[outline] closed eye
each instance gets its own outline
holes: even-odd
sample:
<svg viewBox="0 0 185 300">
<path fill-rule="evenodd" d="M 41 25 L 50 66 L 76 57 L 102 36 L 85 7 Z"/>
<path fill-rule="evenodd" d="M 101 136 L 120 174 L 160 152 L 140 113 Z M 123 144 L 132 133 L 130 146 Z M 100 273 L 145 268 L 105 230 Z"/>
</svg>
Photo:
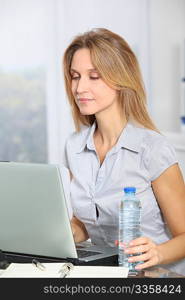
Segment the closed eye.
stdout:
<svg viewBox="0 0 185 300">
<path fill-rule="evenodd" d="M 80 78 L 81 77 L 73 77 L 70 79 L 75 80 L 76 80 Z"/>
<path fill-rule="evenodd" d="M 78 76 L 70 78 L 73 80 L 77 80 L 81 78 Z M 99 77 L 90 77 L 91 80 L 95 80 L 99 79 Z"/>
</svg>

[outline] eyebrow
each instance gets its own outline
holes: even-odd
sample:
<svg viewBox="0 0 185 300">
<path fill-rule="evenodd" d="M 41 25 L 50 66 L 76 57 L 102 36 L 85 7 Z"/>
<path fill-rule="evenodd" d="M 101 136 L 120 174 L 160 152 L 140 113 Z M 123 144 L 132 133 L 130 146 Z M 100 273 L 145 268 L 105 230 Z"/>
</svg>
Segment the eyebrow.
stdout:
<svg viewBox="0 0 185 300">
<path fill-rule="evenodd" d="M 87 69 L 87 71 L 92 71 L 90 72 L 94 71 L 92 72 L 99 72 L 97 70 L 93 68 L 94 69 L 90 68 L 92 69 Z M 72 71 L 78 73 L 80 73 L 76 70 L 71 68 L 70 71 Z"/>
</svg>

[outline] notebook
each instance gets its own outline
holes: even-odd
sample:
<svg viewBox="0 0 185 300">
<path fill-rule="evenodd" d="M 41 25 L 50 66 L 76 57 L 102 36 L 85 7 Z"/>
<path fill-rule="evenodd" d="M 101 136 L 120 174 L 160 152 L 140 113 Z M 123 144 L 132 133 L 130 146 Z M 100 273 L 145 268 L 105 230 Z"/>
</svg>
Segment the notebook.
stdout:
<svg viewBox="0 0 185 300">
<path fill-rule="evenodd" d="M 62 171 L 58 165 L 50 164 L 17 163 L 13 162 L 0 162 L 0 248 L 7 256 L 9 262 L 30 262 L 34 257 L 38 257 L 40 261 L 55 261 L 63 259 L 69 259 L 75 264 L 94 264 L 111 265 L 117 264 L 117 248 L 115 248 L 81 244 L 76 247 L 71 229 L 70 222 L 61 173 Z"/>
<path fill-rule="evenodd" d="M 27 263 L 21 264 L 23 263 L 13 263 L 5 270 L 0 270 L 0 278 L 23 278 L 27 277 L 32 278 L 34 277 L 51 278 L 102 278 L 100 277 L 107 278 L 123 278 L 128 277 L 128 268 L 115 266 L 75 266 L 71 264 L 61 263 L 47 263 L 41 264 L 41 267 L 31 264 Z"/>
</svg>

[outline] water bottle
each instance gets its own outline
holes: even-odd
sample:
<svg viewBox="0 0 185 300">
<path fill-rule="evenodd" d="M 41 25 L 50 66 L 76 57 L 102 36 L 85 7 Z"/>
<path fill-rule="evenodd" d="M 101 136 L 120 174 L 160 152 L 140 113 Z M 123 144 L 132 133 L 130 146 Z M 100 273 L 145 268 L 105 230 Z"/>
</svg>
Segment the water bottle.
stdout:
<svg viewBox="0 0 185 300">
<path fill-rule="evenodd" d="M 141 206 L 140 201 L 135 195 L 136 191 L 136 187 L 125 187 L 124 190 L 124 196 L 121 200 L 120 208 L 119 213 L 119 255 L 118 259 L 119 263 L 119 266 L 121 266 L 129 268 L 129 273 L 136 273 L 135 267 L 138 263 L 142 263 L 140 262 L 128 262 L 128 258 L 133 255 L 131 254 L 126 254 L 123 249 L 123 245 L 127 246 L 130 241 L 137 238 L 141 236 L 140 223 L 140 216 Z M 133 254 L 138 255 L 142 253 L 136 253 L 138 254 Z"/>
</svg>

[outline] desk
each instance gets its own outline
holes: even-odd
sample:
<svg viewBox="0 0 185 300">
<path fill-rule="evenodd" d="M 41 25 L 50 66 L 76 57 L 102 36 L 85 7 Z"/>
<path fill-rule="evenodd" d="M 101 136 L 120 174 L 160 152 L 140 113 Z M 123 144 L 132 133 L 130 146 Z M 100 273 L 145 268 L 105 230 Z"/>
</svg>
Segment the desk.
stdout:
<svg viewBox="0 0 185 300">
<path fill-rule="evenodd" d="M 185 278 L 185 276 L 182 275 L 171 271 L 165 268 L 157 267 L 152 267 L 145 270 L 140 271 L 137 275 L 130 275 L 127 277 L 132 278 Z"/>
<path fill-rule="evenodd" d="M 128 278 L 163 278 L 185 278 L 185 276 L 171 271 L 165 268 L 165 267 L 163 268 L 155 266 L 156 267 L 152 267 L 145 270 L 140 271 L 137 275 L 129 275 Z M 28 262 L 27 258 L 24 262 L 24 258 L 23 256 L 21 263 Z M 52 262 L 60 262 L 60 260 L 56 261 L 55 260 Z M 16 259 L 13 261 L 16 262 Z M 29 261 L 30 263 L 32 260 Z M 17 261 L 20 262 L 20 260 Z M 11 263 L 10 260 L 9 263 Z M 2 269 L 4 269 L 3 266 Z M 47 261 L 50 262 L 52 261 Z M 0 268 L 1 270 L 1 266 Z"/>
<path fill-rule="evenodd" d="M 171 271 L 165 268 L 165 264 L 164 267 L 159 267 L 155 266 L 141 271 L 136 275 L 130 275 L 127 277 L 132 278 L 185 278 L 185 276 Z M 0 255 L 0 261 L 7 260 L 8 263 L 15 262 L 20 262 L 22 263 L 29 262 L 31 263 L 33 258 L 35 258 L 35 257 L 23 255 L 16 256 L 16 254 L 12 255 L 8 255 L 4 257 L 3 258 L 3 253 L 1 253 L 2 257 Z M 37 259 L 42 262 L 63 262 L 67 260 L 57 259 L 58 260 L 52 259 L 46 260 L 46 258 L 40 259 L 41 258 Z M 117 258 L 116 260 L 114 259 L 113 263 L 110 265 L 117 265 L 118 263 Z M 0 263 L 0 269 L 2 268 L 3 270 L 3 268 Z M 83 243 L 83 245 L 88 245 L 87 243 Z"/>
</svg>

